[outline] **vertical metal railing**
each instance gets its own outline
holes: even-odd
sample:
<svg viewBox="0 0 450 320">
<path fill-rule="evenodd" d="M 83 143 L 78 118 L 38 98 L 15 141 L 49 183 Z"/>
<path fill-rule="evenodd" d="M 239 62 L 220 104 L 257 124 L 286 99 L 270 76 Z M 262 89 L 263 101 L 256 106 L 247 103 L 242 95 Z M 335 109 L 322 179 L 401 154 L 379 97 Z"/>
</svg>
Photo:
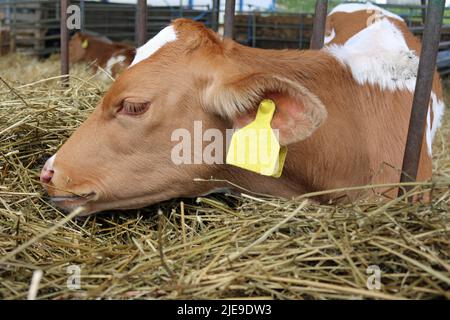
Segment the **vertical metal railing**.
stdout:
<svg viewBox="0 0 450 320">
<path fill-rule="evenodd" d="M 217 32 L 219 28 L 219 24 L 220 8 L 220 0 L 213 0 L 212 3 L 212 21 L 211 28 L 215 31 Z"/>
<path fill-rule="evenodd" d="M 85 0 L 80 0 L 80 15 L 81 13 L 80 22 L 80 31 L 83 32 L 84 32 L 85 28 Z"/>
<path fill-rule="evenodd" d="M 424 23 L 425 25 L 426 19 L 426 10 L 427 0 L 421 0 L 421 5 L 422 7 L 421 11 L 422 19 L 422 23 Z"/>
<path fill-rule="evenodd" d="M 136 42 L 137 46 L 141 46 L 146 43 L 147 39 L 147 0 L 138 0 L 137 4 L 136 17 Z"/>
<path fill-rule="evenodd" d="M 235 0 L 226 0 L 225 7 L 224 36 L 225 38 L 229 38 L 233 39 L 234 24 L 235 10 Z"/>
<path fill-rule="evenodd" d="M 303 49 L 303 42 L 304 24 L 304 16 L 301 14 L 300 13 L 299 20 L 300 18 L 299 24 L 300 22 L 299 29 L 299 44 L 298 48 L 301 49 Z"/>
<path fill-rule="evenodd" d="M 416 180 L 418 170 L 427 115 L 431 93 L 439 44 L 445 1 L 443 0 L 429 0 L 425 27 L 422 39 L 422 46 L 418 71 L 408 132 L 402 168 L 401 182 L 411 182 Z M 402 194 L 404 190 L 400 187 L 399 194 Z M 405 191 L 409 190 L 413 187 L 405 187 Z"/>
<path fill-rule="evenodd" d="M 257 43 L 257 32 L 256 23 L 257 25 L 256 18 L 256 11 L 254 10 L 253 9 L 251 17 L 252 21 L 252 47 L 256 47 Z"/>
<path fill-rule="evenodd" d="M 65 77 L 63 77 L 63 81 L 64 85 L 68 85 L 69 65 L 69 47 L 68 43 L 69 39 L 69 34 L 67 26 L 67 9 L 69 1 L 67 0 L 61 0 L 60 9 L 60 40 L 61 62 L 61 75 Z"/>
<path fill-rule="evenodd" d="M 12 8 L 12 19 L 11 38 L 11 50 L 12 52 L 16 51 L 17 39 L 17 5 L 13 2 L 11 1 L 13 7 Z"/>
<path fill-rule="evenodd" d="M 322 48 L 324 44 L 325 29 L 326 19 L 327 14 L 328 0 L 316 0 L 315 13 L 313 23 L 313 28 L 310 46 L 310 49 L 314 49 L 318 50 Z"/>
</svg>

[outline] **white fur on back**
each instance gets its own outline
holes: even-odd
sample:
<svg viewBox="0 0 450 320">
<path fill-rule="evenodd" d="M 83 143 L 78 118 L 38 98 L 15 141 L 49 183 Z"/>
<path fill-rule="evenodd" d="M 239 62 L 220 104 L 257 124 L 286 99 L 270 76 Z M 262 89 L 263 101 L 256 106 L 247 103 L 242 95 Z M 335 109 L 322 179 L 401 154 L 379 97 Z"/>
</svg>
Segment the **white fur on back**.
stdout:
<svg viewBox="0 0 450 320">
<path fill-rule="evenodd" d="M 105 71 L 112 75 L 112 68 L 115 64 L 123 62 L 127 59 L 126 58 L 124 55 L 117 55 L 119 56 L 114 56 L 109 59 L 108 59 L 107 63 L 105 67 Z"/>
<path fill-rule="evenodd" d="M 414 90 L 419 59 L 415 52 L 409 49 L 401 31 L 392 23 L 386 18 L 377 21 L 352 37 L 343 45 L 331 45 L 325 49 L 334 56 L 341 62 L 349 67 L 356 81 L 361 84 L 367 84 L 378 85 L 383 89 L 396 90 L 403 89 Z"/>
<path fill-rule="evenodd" d="M 166 44 L 177 39 L 177 35 L 173 26 L 168 26 L 159 32 L 156 36 L 151 39 L 144 45 L 138 48 L 134 59 L 130 66 L 130 67 L 148 58 Z"/>
<path fill-rule="evenodd" d="M 410 50 L 401 31 L 391 22 L 387 18 L 382 18 L 353 36 L 344 45 L 331 45 L 324 48 L 343 64 L 349 67 L 355 80 L 361 85 L 365 84 L 378 85 L 381 89 L 394 91 L 399 90 L 407 90 L 414 93 L 419 61 L 419 57 L 414 51 Z M 436 94 L 433 92 L 431 96 L 430 105 L 433 112 L 433 121 L 431 124 L 431 116 L 429 108 L 427 117 L 426 140 L 428 153 L 432 155 L 432 143 L 437 130 L 440 126 L 445 107 L 443 101 L 437 98 Z"/>
<path fill-rule="evenodd" d="M 358 11 L 363 11 L 363 10 L 369 13 L 375 13 L 375 11 L 381 12 L 381 14 L 387 17 L 393 18 L 402 21 L 404 20 L 399 16 L 395 14 L 377 6 L 372 4 L 371 2 L 367 2 L 365 3 L 351 3 L 341 4 L 337 6 L 331 11 L 329 15 L 330 15 L 337 12 L 341 12 L 350 13 Z"/>
<path fill-rule="evenodd" d="M 432 91 L 430 103 L 433 114 L 433 121 L 431 124 L 431 119 L 430 108 L 428 109 L 427 118 L 426 137 L 427 147 L 429 155 L 432 155 L 432 143 L 436 134 L 437 130 L 441 125 L 441 122 L 443 117 L 445 106 L 443 101 L 437 98 L 436 94 Z"/>
</svg>

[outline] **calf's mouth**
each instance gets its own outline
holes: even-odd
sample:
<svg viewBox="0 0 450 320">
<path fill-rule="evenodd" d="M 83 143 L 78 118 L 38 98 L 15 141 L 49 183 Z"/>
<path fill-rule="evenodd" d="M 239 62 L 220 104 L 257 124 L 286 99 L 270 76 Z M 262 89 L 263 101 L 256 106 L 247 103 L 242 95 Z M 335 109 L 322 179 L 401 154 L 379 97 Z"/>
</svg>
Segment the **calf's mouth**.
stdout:
<svg viewBox="0 0 450 320">
<path fill-rule="evenodd" d="M 58 196 L 51 196 L 50 198 L 51 202 L 55 204 L 58 207 L 67 212 L 72 210 L 78 207 L 86 205 L 89 202 L 96 199 L 97 196 L 95 192 L 90 192 L 90 193 L 78 195 Z"/>
</svg>

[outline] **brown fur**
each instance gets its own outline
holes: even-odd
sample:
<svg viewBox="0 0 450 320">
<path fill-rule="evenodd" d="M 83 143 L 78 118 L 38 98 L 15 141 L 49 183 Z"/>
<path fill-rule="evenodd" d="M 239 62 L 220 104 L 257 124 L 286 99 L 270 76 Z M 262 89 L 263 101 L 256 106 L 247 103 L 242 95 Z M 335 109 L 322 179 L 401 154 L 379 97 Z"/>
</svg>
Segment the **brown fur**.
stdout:
<svg viewBox="0 0 450 320">
<path fill-rule="evenodd" d="M 353 13 L 337 12 L 332 14 L 327 17 L 326 26 L 326 34 L 330 35 L 333 28 L 335 32 L 335 36 L 327 45 L 338 44 L 343 44 L 353 36 L 364 29 L 372 23 L 376 22 L 375 18 L 375 12 L 368 12 L 364 10 L 352 12 Z M 395 25 L 402 33 L 409 48 L 415 52 L 419 57 L 421 52 L 421 44 L 419 39 L 410 32 L 405 22 L 393 18 L 387 17 L 387 19 Z M 424 181 L 429 180 L 432 174 L 431 169 L 431 158 L 427 152 L 425 136 L 423 138 L 421 153 L 421 159 L 418 171 L 418 181 Z M 438 99 L 443 100 L 442 86 L 438 72 L 435 71 L 432 91 L 436 94 Z M 412 95 L 406 91 L 397 93 L 404 96 L 405 101 L 412 101 Z M 406 110 L 404 114 L 409 121 L 410 114 L 410 110 Z M 430 107 L 431 125 L 433 122 L 433 112 Z M 380 19 L 383 16 L 378 13 Z"/>
<path fill-rule="evenodd" d="M 307 192 L 375 183 L 397 183 L 399 178 L 412 98 L 411 93 L 382 91 L 377 87 L 357 84 L 348 70 L 326 51 L 264 50 L 245 47 L 230 40 L 221 40 L 215 33 L 198 23 L 183 19 L 174 21 L 178 39 L 167 44 L 148 59 L 128 69 L 119 76 L 94 112 L 58 151 L 54 165 L 55 174 L 47 189 L 52 196 L 96 193 L 86 204 L 87 213 L 113 208 L 135 208 L 176 197 L 201 195 L 216 187 L 231 187 L 225 182 L 194 182 L 194 178 L 213 178 L 226 180 L 255 192 L 287 197 L 297 196 Z M 191 131 L 195 120 L 202 121 L 203 129 L 216 128 L 223 132 L 229 128 L 249 123 L 261 98 L 269 97 L 275 100 L 278 107 L 271 125 L 286 133 L 284 140 L 289 149 L 282 177 L 278 179 L 263 176 L 228 165 L 175 165 L 171 160 L 171 151 L 176 143 L 169 140 L 174 129 L 185 128 Z M 116 113 L 125 98 L 151 103 L 149 111 L 139 116 L 124 116 Z M 350 201 L 363 195 L 359 192 L 344 192 L 321 197 L 322 202 L 335 199 Z M 421 180 L 431 178 L 431 163 L 427 157 L 421 159 Z M 76 202 L 59 203 L 62 208 L 71 208 Z"/>
<path fill-rule="evenodd" d="M 106 68 L 108 60 L 114 57 L 122 55 L 126 57 L 125 61 L 115 64 L 111 70 L 111 74 L 114 78 L 130 65 L 135 55 L 135 49 L 131 46 L 124 44 L 111 42 L 104 38 L 96 37 L 78 32 L 71 39 L 69 43 L 69 57 L 70 63 L 76 63 L 82 61 L 89 63 L 91 63 L 95 71 L 100 67 L 104 69 Z M 82 43 L 87 40 L 88 42 L 88 47 L 83 49 Z"/>
</svg>

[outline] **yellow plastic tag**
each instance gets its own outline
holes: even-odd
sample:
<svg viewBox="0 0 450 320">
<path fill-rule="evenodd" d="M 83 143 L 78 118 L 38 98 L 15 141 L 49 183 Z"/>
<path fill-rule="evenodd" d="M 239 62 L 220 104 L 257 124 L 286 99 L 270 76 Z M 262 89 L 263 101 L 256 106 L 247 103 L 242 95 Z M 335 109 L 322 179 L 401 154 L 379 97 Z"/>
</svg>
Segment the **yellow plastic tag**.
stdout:
<svg viewBox="0 0 450 320">
<path fill-rule="evenodd" d="M 260 104 L 258 108 L 255 120 L 246 126 L 236 131 L 232 136 L 226 159 L 226 163 L 263 175 L 275 177 L 277 178 L 281 176 L 287 152 L 287 147 L 281 147 L 278 141 L 278 138 L 271 126 L 271 122 L 276 108 L 275 103 L 269 99 L 265 99 Z"/>
<path fill-rule="evenodd" d="M 88 40 L 86 38 L 82 43 L 82 48 L 84 49 L 88 48 L 89 44 Z"/>
</svg>

